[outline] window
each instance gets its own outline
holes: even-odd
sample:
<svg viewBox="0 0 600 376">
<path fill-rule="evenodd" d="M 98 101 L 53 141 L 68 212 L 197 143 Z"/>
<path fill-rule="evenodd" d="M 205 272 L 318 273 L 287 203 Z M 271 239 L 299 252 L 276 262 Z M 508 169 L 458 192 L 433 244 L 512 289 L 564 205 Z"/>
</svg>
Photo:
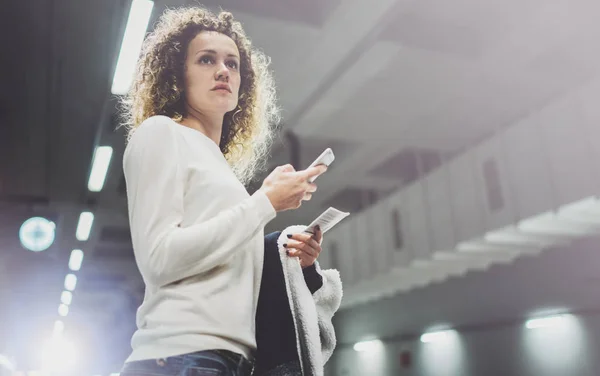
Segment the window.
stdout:
<svg viewBox="0 0 600 376">
<path fill-rule="evenodd" d="M 504 201 L 500 179 L 500 178 L 496 161 L 493 159 L 487 159 L 483 164 L 483 173 L 486 189 L 489 210 L 493 212 L 501 210 L 504 206 Z"/>
<path fill-rule="evenodd" d="M 328 248 L 328 252 L 330 253 L 331 267 L 333 269 L 341 270 L 340 269 L 339 258 L 338 251 L 338 247 L 336 242 L 330 242 Z"/>
<path fill-rule="evenodd" d="M 394 209 L 392 212 L 392 218 L 393 230 L 394 240 L 395 250 L 401 250 L 404 246 L 402 227 L 401 215 L 398 209 Z"/>
</svg>

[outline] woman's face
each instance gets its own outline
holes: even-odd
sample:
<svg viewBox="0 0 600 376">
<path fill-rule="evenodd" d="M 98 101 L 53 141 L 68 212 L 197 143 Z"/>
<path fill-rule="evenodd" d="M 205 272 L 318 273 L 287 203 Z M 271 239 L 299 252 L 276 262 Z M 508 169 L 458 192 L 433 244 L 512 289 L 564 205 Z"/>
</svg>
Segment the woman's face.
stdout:
<svg viewBox="0 0 600 376">
<path fill-rule="evenodd" d="M 222 114 L 233 110 L 237 106 L 240 83 L 240 57 L 238 49 L 234 41 L 226 35 L 211 31 L 202 31 L 189 43 L 185 65 L 185 82 L 186 106 L 201 113 Z"/>
</svg>

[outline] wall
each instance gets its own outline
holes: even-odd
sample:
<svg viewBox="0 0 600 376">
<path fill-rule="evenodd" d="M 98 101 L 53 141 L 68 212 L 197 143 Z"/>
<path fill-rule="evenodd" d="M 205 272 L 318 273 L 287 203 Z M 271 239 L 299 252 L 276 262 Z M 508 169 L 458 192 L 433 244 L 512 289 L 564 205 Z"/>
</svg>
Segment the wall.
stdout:
<svg viewBox="0 0 600 376">
<path fill-rule="evenodd" d="M 459 334 L 443 343 L 422 343 L 418 340 L 405 342 L 384 343 L 384 347 L 376 351 L 359 353 L 348 347 L 339 348 L 328 365 L 326 376 L 389 376 L 393 375 L 418 376 L 596 376 L 600 374 L 600 342 L 600 316 L 573 316 L 562 326 L 530 330 L 520 325 L 485 328 Z M 400 364 L 400 353 L 407 350 L 411 352 L 413 364 L 409 369 L 401 369 Z"/>
</svg>

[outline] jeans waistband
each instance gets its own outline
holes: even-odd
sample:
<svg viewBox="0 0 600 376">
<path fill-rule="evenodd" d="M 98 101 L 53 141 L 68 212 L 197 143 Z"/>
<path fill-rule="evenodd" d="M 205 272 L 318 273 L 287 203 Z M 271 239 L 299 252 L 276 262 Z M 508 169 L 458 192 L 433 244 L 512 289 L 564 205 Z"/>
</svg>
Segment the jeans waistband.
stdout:
<svg viewBox="0 0 600 376">
<path fill-rule="evenodd" d="M 238 371 L 240 374 L 240 376 L 245 375 L 251 375 L 253 371 L 254 367 L 254 361 L 248 360 L 242 355 L 231 351 L 225 350 L 213 350 L 214 353 L 224 358 L 237 365 Z"/>
<path fill-rule="evenodd" d="M 121 372 L 121 376 L 131 376 L 141 374 L 164 375 L 169 375 L 180 374 L 183 370 L 192 369 L 197 367 L 206 368 L 213 368 L 217 371 L 226 371 L 235 376 L 250 376 L 254 370 L 254 362 L 247 359 L 242 355 L 226 350 L 206 350 L 165 358 L 134 361 L 125 364 Z"/>
</svg>

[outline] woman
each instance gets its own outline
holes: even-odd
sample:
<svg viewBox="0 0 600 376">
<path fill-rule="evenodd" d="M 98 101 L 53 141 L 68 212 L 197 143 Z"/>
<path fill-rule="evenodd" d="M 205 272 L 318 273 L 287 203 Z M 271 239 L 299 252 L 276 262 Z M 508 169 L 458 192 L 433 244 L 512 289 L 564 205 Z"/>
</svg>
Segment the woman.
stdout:
<svg viewBox="0 0 600 376">
<path fill-rule="evenodd" d="M 250 197 L 243 186 L 251 178 L 266 154 L 271 136 L 269 124 L 277 120 L 274 91 L 265 56 L 253 49 L 241 26 L 229 13 L 223 12 L 216 16 L 200 8 L 168 10 L 163 14 L 155 29 L 145 40 L 132 87 L 123 105 L 130 133 L 123 164 L 127 187 L 129 218 L 136 262 L 146 285 L 144 300 L 137 313 L 137 330 L 132 339 L 133 350 L 121 372 L 121 376 L 164 375 L 249 375 L 253 366 L 251 361 L 256 348 L 255 317 L 264 256 L 263 228 L 278 212 L 298 208 L 303 200 L 309 200 L 317 187 L 307 181 L 327 170 L 321 166 L 297 172 L 290 166 L 278 167 L 266 178 L 258 191 Z"/>
</svg>

